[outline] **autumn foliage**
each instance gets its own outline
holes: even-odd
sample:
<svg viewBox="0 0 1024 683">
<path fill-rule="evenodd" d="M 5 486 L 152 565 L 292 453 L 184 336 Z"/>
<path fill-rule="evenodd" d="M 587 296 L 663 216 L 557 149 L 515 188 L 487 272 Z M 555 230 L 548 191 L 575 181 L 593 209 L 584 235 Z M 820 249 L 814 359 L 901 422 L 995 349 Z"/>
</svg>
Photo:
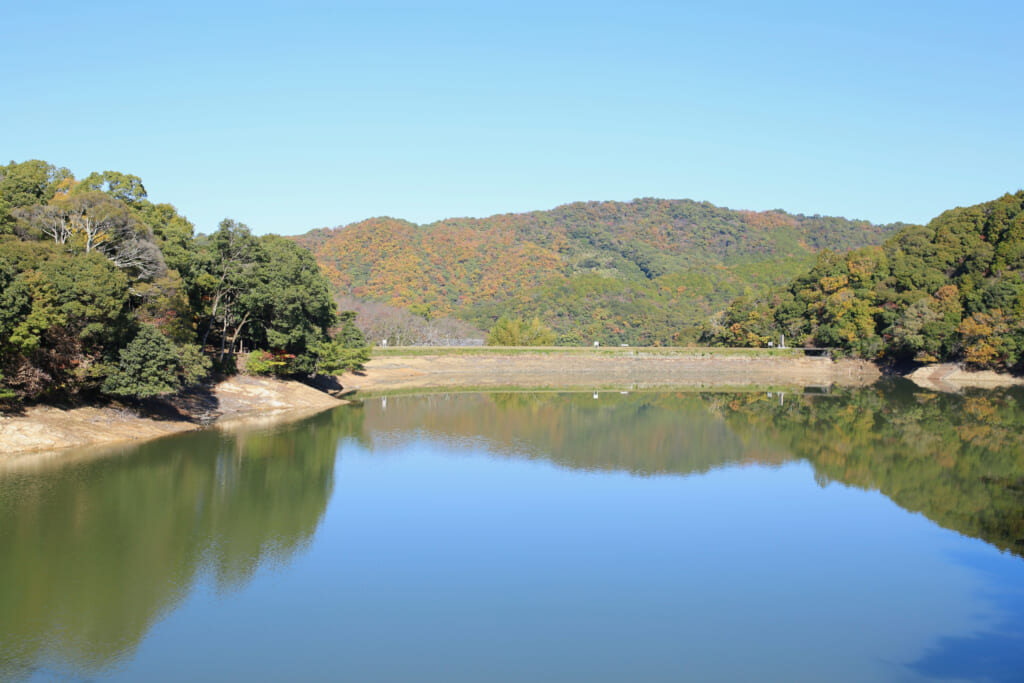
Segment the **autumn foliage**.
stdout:
<svg viewBox="0 0 1024 683">
<path fill-rule="evenodd" d="M 749 287 L 759 291 L 782 284 L 808 266 L 820 248 L 844 249 L 878 243 L 896 228 L 837 218 L 793 215 L 780 211 L 756 212 L 736 211 L 688 200 L 637 199 L 631 202 L 590 202 L 565 205 L 550 211 L 498 215 L 482 219 L 459 218 L 421 226 L 391 218 L 375 218 L 339 228 L 315 230 L 298 239 L 312 250 L 337 295 L 410 309 L 429 309 L 434 317 L 455 316 L 489 331 L 502 316 L 530 320 L 537 318 L 554 332 L 558 343 L 680 344 L 695 340 L 703 321 Z"/>
<path fill-rule="evenodd" d="M 867 247 L 846 253 L 822 252 L 809 270 L 769 294 L 734 300 L 707 338 L 720 343 L 744 345 L 784 334 L 795 344 L 835 347 L 863 357 L 924 362 L 961 361 L 973 367 L 1024 370 L 1024 190 L 989 202 L 944 212 L 925 226 L 906 226 L 879 247 Z"/>
</svg>

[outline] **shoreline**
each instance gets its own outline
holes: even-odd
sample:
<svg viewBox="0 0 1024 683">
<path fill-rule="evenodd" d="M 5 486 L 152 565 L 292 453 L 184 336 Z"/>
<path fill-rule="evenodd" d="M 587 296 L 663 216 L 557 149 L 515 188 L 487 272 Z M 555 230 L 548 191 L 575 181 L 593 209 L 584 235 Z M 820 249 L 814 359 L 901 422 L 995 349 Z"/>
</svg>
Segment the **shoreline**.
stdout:
<svg viewBox="0 0 1024 683">
<path fill-rule="evenodd" d="M 43 405 L 27 407 L 22 414 L 0 413 L 0 463 L 26 456 L 40 455 L 48 457 L 79 448 L 112 446 L 125 443 L 144 441 L 211 427 L 224 428 L 253 421 L 302 417 L 348 403 L 300 382 L 239 375 L 217 384 L 200 397 L 185 395 L 168 402 L 169 411 L 177 411 L 176 415 L 143 415 L 125 408 L 85 406 L 66 409 Z"/>
<path fill-rule="evenodd" d="M 364 371 L 332 378 L 349 394 L 413 393 L 438 389 L 494 390 L 603 390 L 612 389 L 651 390 L 681 388 L 693 390 L 782 389 L 814 387 L 868 387 L 883 377 L 880 368 L 870 361 L 789 355 L 724 354 L 695 349 L 670 352 L 635 349 L 601 353 L 520 349 L 503 350 L 415 349 L 404 355 L 399 349 L 371 358 Z M 58 458 L 74 449 L 140 441 L 207 428 L 230 428 L 251 423 L 296 419 L 349 402 L 298 381 L 238 375 L 216 385 L 207 394 L 179 396 L 170 401 L 179 414 L 172 416 L 145 416 L 117 407 L 79 407 L 66 410 L 50 406 L 32 406 L 20 414 L 0 414 L 0 464 L 33 455 Z M 923 367 L 906 376 L 927 391 L 960 391 L 965 387 L 998 387 L 1024 384 L 1024 379 L 990 373 L 968 373 L 954 365 Z"/>
<path fill-rule="evenodd" d="M 706 388 L 748 386 L 766 387 L 825 386 L 869 386 L 883 375 L 875 364 L 860 360 L 833 360 L 822 357 L 789 356 L 707 355 L 688 352 L 648 354 L 643 351 L 615 354 L 529 352 L 518 348 L 515 353 L 468 354 L 444 353 L 389 354 L 371 359 L 364 373 L 351 373 L 338 377 L 342 385 L 363 393 L 465 387 L 483 390 L 513 387 L 529 387 L 534 389 L 632 387 L 649 389 L 676 387 Z"/>
</svg>

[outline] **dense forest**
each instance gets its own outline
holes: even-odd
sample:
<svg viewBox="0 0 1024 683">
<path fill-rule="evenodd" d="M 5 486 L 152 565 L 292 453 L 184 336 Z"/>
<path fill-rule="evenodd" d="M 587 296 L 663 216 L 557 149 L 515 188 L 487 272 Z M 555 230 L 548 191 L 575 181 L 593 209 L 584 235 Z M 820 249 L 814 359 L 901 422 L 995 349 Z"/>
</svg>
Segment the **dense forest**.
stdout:
<svg viewBox="0 0 1024 683">
<path fill-rule="evenodd" d="M 862 357 L 925 362 L 957 360 L 973 366 L 1020 371 L 1024 368 L 1024 190 L 986 203 L 944 212 L 925 226 L 906 226 L 879 246 L 861 248 L 842 254 L 823 250 L 813 267 L 782 287 L 761 296 L 739 297 L 729 305 L 718 325 L 708 333 L 708 341 L 733 345 L 760 346 L 784 333 L 793 344 L 834 347 Z"/>
<path fill-rule="evenodd" d="M 779 210 L 763 212 L 736 211 L 688 200 L 637 199 L 631 202 L 596 202 L 569 204 L 550 211 L 500 215 L 482 219 L 450 219 L 423 226 L 392 218 L 375 218 L 339 228 L 315 230 L 298 239 L 314 253 L 338 296 L 402 308 L 428 319 L 454 317 L 489 330 L 501 316 L 525 322 L 537 318 L 561 344 L 603 343 L 645 345 L 683 344 L 696 340 L 708 318 L 744 292 L 762 293 L 772 286 L 780 286 L 814 263 L 814 254 L 823 249 L 845 250 L 880 243 L 901 225 L 884 226 L 832 217 L 792 215 Z"/>
<path fill-rule="evenodd" d="M 7 401 L 103 395 L 136 399 L 169 394 L 203 381 L 212 373 L 231 373 L 241 368 L 254 373 L 305 374 L 338 372 L 366 361 L 365 343 L 349 316 L 338 316 L 328 285 L 311 254 L 293 241 L 276 235 L 254 236 L 245 225 L 226 218 L 212 235 L 195 235 L 194 226 L 170 204 L 150 202 L 140 177 L 106 170 L 77 180 L 68 169 L 37 160 L 0 166 L 0 399 Z M 246 367 L 237 368 L 240 353 L 245 351 Z"/>
</svg>

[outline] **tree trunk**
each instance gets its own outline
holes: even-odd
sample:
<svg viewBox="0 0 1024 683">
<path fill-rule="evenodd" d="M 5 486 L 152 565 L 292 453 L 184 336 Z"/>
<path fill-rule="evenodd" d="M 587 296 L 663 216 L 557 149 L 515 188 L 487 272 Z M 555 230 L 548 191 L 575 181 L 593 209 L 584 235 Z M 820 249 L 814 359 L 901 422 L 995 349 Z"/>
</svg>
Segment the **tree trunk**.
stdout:
<svg viewBox="0 0 1024 683">
<path fill-rule="evenodd" d="M 249 320 L 250 313 L 247 312 L 233 334 L 231 340 L 229 351 L 229 355 L 235 355 L 235 345 L 240 336 L 242 331 Z"/>
<path fill-rule="evenodd" d="M 222 329 L 221 348 L 220 347 L 219 363 L 223 363 L 225 352 L 225 344 L 226 344 L 228 320 L 227 316 L 225 315 Z"/>
<path fill-rule="evenodd" d="M 208 337 L 215 321 L 217 310 L 219 306 L 222 294 L 219 290 L 214 299 L 214 301 L 210 315 L 210 319 L 205 332 L 204 333 L 200 347 L 203 352 L 205 352 Z"/>
</svg>

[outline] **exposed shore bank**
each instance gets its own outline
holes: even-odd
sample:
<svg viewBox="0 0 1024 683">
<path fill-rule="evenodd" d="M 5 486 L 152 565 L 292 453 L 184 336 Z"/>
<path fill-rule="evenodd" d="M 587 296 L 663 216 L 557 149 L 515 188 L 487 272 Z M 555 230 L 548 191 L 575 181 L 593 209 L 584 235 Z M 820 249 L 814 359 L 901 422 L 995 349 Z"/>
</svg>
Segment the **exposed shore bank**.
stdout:
<svg viewBox="0 0 1024 683">
<path fill-rule="evenodd" d="M 354 388 L 361 392 L 377 392 L 454 387 L 495 388 L 501 387 L 570 388 L 632 387 L 638 389 L 677 386 L 703 387 L 772 386 L 867 386 L 878 380 L 882 374 L 873 363 L 857 360 L 833 361 L 825 357 L 731 355 L 681 349 L 677 352 L 624 351 L 612 354 L 547 352 L 487 353 L 424 353 L 420 355 L 386 355 L 372 358 L 364 373 L 343 375 L 339 380 L 347 388 Z"/>
<path fill-rule="evenodd" d="M 859 387 L 871 385 L 882 376 L 878 366 L 868 361 L 780 354 L 736 353 L 700 349 L 658 350 L 562 350 L 428 349 L 395 350 L 375 356 L 363 372 L 337 378 L 345 389 L 365 393 L 461 388 L 601 389 L 608 388 L 656 389 L 674 387 L 702 388 L 842 386 Z M 239 375 L 215 386 L 209 394 L 177 401 L 182 415 L 154 418 L 115 408 L 83 407 L 68 410 L 44 406 L 31 407 L 18 414 L 0 414 L 0 460 L 22 454 L 153 438 L 203 428 L 207 423 L 221 426 L 267 419 L 291 419 L 344 404 L 342 400 L 301 383 Z M 965 387 L 994 387 L 1024 383 L 1023 379 L 992 373 L 966 373 L 953 364 L 919 369 L 910 377 L 923 388 L 940 391 L 958 391 Z"/>
<path fill-rule="evenodd" d="M 297 417 L 342 405 L 346 402 L 299 382 L 243 376 L 236 376 L 214 386 L 209 393 L 175 402 L 178 407 L 177 413 L 154 417 L 143 416 L 131 410 L 108 407 L 80 407 L 65 409 L 49 406 L 32 406 L 17 414 L 0 413 L 0 460 L 31 452 L 52 451 L 77 447 L 110 444 L 123 441 L 146 440 L 202 428 L 209 424 L 226 425 L 238 421 L 290 416 Z"/>
<path fill-rule="evenodd" d="M 948 393 L 958 393 L 967 388 L 975 388 L 990 389 L 1014 386 L 1024 386 L 1024 378 L 994 372 L 989 370 L 979 371 L 966 371 L 956 364 L 945 363 L 921 367 L 905 376 L 922 388 Z"/>
</svg>

